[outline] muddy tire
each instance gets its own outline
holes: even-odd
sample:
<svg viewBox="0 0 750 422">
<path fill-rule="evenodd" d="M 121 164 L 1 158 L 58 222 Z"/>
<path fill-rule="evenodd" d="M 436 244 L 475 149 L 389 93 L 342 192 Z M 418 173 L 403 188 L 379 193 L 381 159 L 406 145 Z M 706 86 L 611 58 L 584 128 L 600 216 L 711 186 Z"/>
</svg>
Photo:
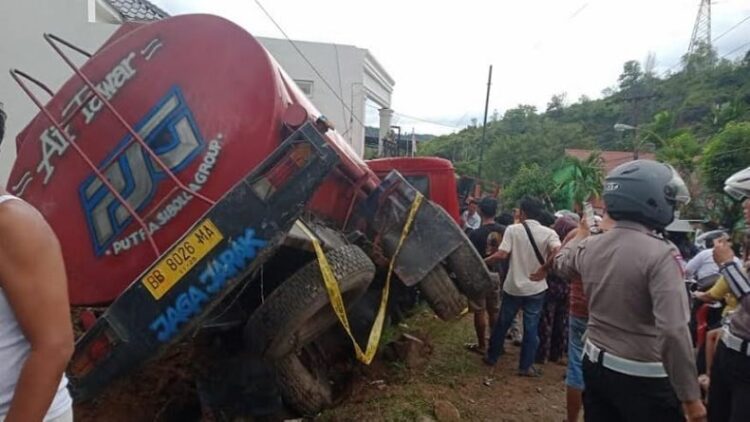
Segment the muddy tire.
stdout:
<svg viewBox="0 0 750 422">
<path fill-rule="evenodd" d="M 418 285 L 423 296 L 431 308 L 440 319 L 447 321 L 456 319 L 460 316 L 467 305 L 466 299 L 459 291 L 442 265 L 439 264 L 431 271 L 427 275 Z"/>
<path fill-rule="evenodd" d="M 313 260 L 297 271 L 272 292 L 251 316 L 245 328 L 245 341 L 251 350 L 271 360 L 282 358 L 300 349 L 317 338 L 336 323 L 337 318 L 330 303 L 317 260 Z M 357 246 L 346 246 L 326 252 L 327 260 L 338 282 L 345 307 L 350 307 L 365 293 L 375 274 L 375 266 L 366 254 Z"/>
<path fill-rule="evenodd" d="M 331 386 L 322 366 L 308 365 L 303 364 L 303 357 L 296 353 L 292 353 L 274 362 L 279 386 L 284 402 L 294 410 L 307 417 L 314 417 L 322 410 L 331 406 L 332 402 L 332 395 Z"/>
<path fill-rule="evenodd" d="M 493 289 L 494 284 L 489 272 L 483 260 L 472 244 L 467 241 L 460 246 L 447 257 L 448 268 L 456 275 L 456 283 L 460 291 L 469 297 L 482 297 L 489 291 Z"/>
</svg>

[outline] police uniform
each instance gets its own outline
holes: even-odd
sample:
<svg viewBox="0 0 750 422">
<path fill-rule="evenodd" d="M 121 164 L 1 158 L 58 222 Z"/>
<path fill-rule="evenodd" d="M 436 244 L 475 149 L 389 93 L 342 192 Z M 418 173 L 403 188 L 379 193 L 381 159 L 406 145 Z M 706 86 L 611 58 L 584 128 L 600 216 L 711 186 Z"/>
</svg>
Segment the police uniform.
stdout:
<svg viewBox="0 0 750 422">
<path fill-rule="evenodd" d="M 747 276 L 736 262 L 731 262 L 720 267 L 720 272 L 725 278 L 733 293 L 740 301 L 740 305 L 731 318 L 729 326 L 724 328 L 714 359 L 712 367 L 709 394 L 709 402 L 708 417 L 710 422 L 728 421 L 737 422 L 750 421 L 750 282 Z"/>
<path fill-rule="evenodd" d="M 640 223 L 621 220 L 607 233 L 570 242 L 562 249 L 555 262 L 556 269 L 564 274 L 579 273 L 588 302 L 589 314 L 583 360 L 585 390 L 584 406 L 586 421 L 683 421 L 681 402 L 701 399 L 695 360 L 688 326 L 689 309 L 679 251 L 672 245 Z"/>
</svg>

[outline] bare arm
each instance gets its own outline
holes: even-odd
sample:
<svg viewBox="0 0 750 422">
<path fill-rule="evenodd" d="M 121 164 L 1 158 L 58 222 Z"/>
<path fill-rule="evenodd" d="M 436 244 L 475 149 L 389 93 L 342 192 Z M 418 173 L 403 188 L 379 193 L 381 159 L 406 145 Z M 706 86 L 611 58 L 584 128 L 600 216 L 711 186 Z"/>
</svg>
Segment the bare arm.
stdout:
<svg viewBox="0 0 750 422">
<path fill-rule="evenodd" d="M 507 251 L 499 250 L 494 253 L 490 255 L 484 259 L 487 264 L 489 265 L 493 264 L 497 262 L 508 258 L 509 254 Z"/>
<path fill-rule="evenodd" d="M 590 234 L 587 228 L 583 225 L 576 229 L 571 231 L 566 237 L 561 247 L 554 258 L 551 267 L 559 274 L 570 277 L 575 274 L 579 274 L 578 262 L 579 246 Z"/>
<path fill-rule="evenodd" d="M 492 265 L 500 261 L 504 260 L 508 258 L 511 252 L 512 246 L 512 239 L 514 235 L 514 226 L 509 226 L 506 230 L 503 236 L 502 241 L 497 251 L 491 255 L 485 258 L 485 263 L 488 265 Z"/>
<path fill-rule="evenodd" d="M 70 318 L 65 270 L 58 239 L 39 213 L 27 204 L 20 201 L 11 201 L 0 207 L 0 282 L 23 332 L 31 347 L 28 357 L 23 365 L 5 422 L 41 421 L 48 411 L 73 350 L 73 336 Z"/>
</svg>

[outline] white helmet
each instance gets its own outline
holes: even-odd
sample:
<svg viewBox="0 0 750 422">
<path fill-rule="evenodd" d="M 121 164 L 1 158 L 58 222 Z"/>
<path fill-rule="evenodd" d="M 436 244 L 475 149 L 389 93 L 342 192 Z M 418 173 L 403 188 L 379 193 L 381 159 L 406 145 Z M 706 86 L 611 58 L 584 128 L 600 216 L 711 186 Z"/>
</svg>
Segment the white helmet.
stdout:
<svg viewBox="0 0 750 422">
<path fill-rule="evenodd" d="M 750 167 L 737 172 L 728 178 L 725 182 L 724 192 L 738 201 L 750 197 Z"/>
</svg>

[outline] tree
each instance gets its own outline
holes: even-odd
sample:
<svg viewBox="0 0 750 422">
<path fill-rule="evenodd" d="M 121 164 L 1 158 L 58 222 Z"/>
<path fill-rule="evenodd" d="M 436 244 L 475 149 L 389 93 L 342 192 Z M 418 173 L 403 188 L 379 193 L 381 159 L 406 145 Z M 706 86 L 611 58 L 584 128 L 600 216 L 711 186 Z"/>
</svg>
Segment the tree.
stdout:
<svg viewBox="0 0 750 422">
<path fill-rule="evenodd" d="M 594 150 L 584 161 L 574 157 L 567 157 L 561 167 L 554 173 L 553 178 L 556 185 L 556 192 L 560 198 L 564 198 L 567 202 L 558 204 L 560 206 L 571 209 L 581 209 L 584 202 L 591 199 L 599 198 L 602 192 L 604 179 L 604 173 L 602 169 L 603 162 L 600 152 Z"/>
<path fill-rule="evenodd" d="M 567 97 L 567 93 L 563 92 L 564 93 L 553 95 L 547 105 L 546 115 L 547 114 L 553 117 L 559 116 L 563 111 L 566 106 Z"/>
<path fill-rule="evenodd" d="M 684 176 L 689 177 L 695 171 L 697 164 L 697 159 L 701 152 L 701 147 L 695 137 L 692 133 L 686 132 L 666 140 L 665 144 L 658 150 L 656 155 L 658 160 L 671 164 L 674 167 Z"/>
<path fill-rule="evenodd" d="M 682 62 L 685 70 L 689 73 L 703 73 L 714 67 L 719 62 L 716 50 L 710 45 L 703 42 L 699 42 L 692 54 L 685 54 L 682 58 Z"/>
<path fill-rule="evenodd" d="M 750 159 L 745 154 L 750 148 L 738 133 L 745 132 L 750 120 L 750 53 L 735 61 L 717 59 L 715 51 L 701 45 L 685 63 L 685 69 L 663 77 L 649 72 L 654 61 L 648 58 L 642 65 L 633 61 L 624 64 L 616 85 L 603 91 L 604 98 L 596 99 L 582 97 L 575 103 L 567 104 L 562 96 L 555 96 L 549 102 L 549 110 L 538 111 L 533 105 L 520 105 L 505 112 L 488 125 L 482 167 L 484 177 L 507 186 L 535 165 L 548 174 L 568 163 L 563 161 L 565 148 L 614 150 L 631 148 L 632 132 L 625 135 L 612 129 L 615 123 L 640 124 L 640 140 L 644 145 L 655 144 L 658 158 L 671 164 L 680 171 L 694 195 L 690 207 L 690 214 L 700 219 L 708 215 L 720 222 L 734 215 L 730 206 L 724 204 L 726 197 L 721 190 L 725 178 L 732 171 L 750 164 Z M 419 155 L 438 155 L 452 160 L 458 172 L 469 175 L 477 174 L 481 129 L 475 121 L 474 126 L 424 143 Z"/>
<path fill-rule="evenodd" d="M 525 196 L 532 196 L 540 199 L 550 207 L 554 207 L 559 201 L 559 197 L 555 191 L 555 184 L 550 173 L 537 164 L 524 165 L 524 164 L 515 176 L 503 191 L 502 195 L 503 203 L 509 206 L 517 204 L 519 200 Z"/>
<path fill-rule="evenodd" d="M 711 191 L 718 193 L 722 193 L 725 180 L 734 173 L 750 165 L 750 122 L 742 122 L 740 123 L 729 123 L 726 128 L 712 138 L 704 150 L 701 166 L 704 182 Z"/>
<path fill-rule="evenodd" d="M 643 76 L 640 63 L 634 60 L 631 60 L 626 62 L 623 66 L 623 70 L 621 74 L 618 78 L 619 87 L 621 91 L 626 91 L 636 86 L 641 80 Z"/>
<path fill-rule="evenodd" d="M 649 51 L 643 66 L 644 70 L 644 75 L 648 77 L 654 77 L 655 73 L 654 71 L 656 66 L 656 57 L 655 52 Z"/>
</svg>

